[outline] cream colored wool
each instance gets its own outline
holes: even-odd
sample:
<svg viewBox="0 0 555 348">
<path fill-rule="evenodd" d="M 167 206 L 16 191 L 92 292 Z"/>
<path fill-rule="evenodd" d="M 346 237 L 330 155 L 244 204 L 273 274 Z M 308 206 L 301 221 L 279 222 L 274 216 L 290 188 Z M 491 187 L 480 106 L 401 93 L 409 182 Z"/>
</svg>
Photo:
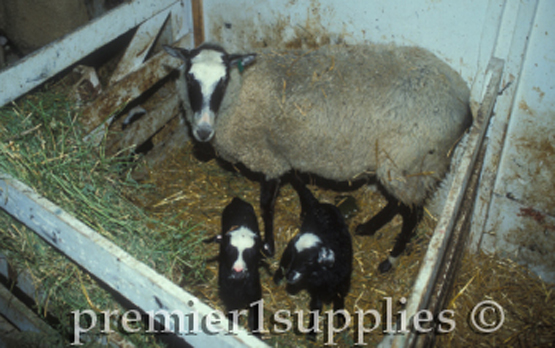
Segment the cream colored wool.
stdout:
<svg viewBox="0 0 555 348">
<path fill-rule="evenodd" d="M 421 48 L 370 45 L 366 46 L 328 46 L 312 51 L 294 50 L 282 52 L 267 50 L 258 53 L 255 64 L 240 74 L 238 69 L 232 69 L 230 81 L 215 124 L 215 134 L 212 143 L 219 156 L 232 163 L 241 162 L 253 171 L 265 174 L 267 179 L 277 178 L 292 169 L 318 175 L 331 180 L 348 181 L 375 174 L 386 189 L 403 203 L 421 205 L 449 168 L 448 152 L 471 123 L 468 87 L 457 73 L 433 54 Z"/>
</svg>

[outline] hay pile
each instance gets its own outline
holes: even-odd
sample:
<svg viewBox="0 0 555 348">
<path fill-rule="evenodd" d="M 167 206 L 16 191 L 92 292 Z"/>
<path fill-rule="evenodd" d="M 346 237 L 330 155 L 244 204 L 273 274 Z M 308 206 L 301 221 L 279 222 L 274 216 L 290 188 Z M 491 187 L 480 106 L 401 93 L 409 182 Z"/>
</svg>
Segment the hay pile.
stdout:
<svg viewBox="0 0 555 348">
<path fill-rule="evenodd" d="M 481 253 L 477 255 L 466 254 L 458 271 L 447 308 L 455 312 L 456 329 L 451 333 L 439 336 L 436 345 L 441 347 L 555 347 L 555 285 L 547 283 L 526 268 L 508 259 L 503 259 L 496 256 L 489 256 Z M 476 329 L 471 319 L 471 314 L 475 306 L 486 300 L 493 300 L 503 308 L 504 320 L 500 328 L 493 333 L 483 333 Z M 491 329 L 499 322 L 501 316 L 488 309 L 484 314 L 485 323 L 492 324 Z"/>
<path fill-rule="evenodd" d="M 30 186 L 131 254 L 175 282 L 193 283 L 202 280 L 201 274 L 195 270 L 202 269 L 204 260 L 193 256 L 204 231 L 190 232 L 194 229 L 184 220 L 174 223 L 153 219 L 126 198 L 154 188 L 144 185 L 140 185 L 129 177 L 130 165 L 135 159 L 131 157 L 106 156 L 103 143 L 98 147 L 82 141 L 83 135 L 78 124 L 79 112 L 74 103 L 67 98 L 68 90 L 61 84 L 46 86 L 42 91 L 26 96 L 16 103 L 0 109 L 0 171 L 9 174 Z M 20 273 L 27 273 L 37 288 L 35 296 L 36 306 L 35 310 L 41 317 L 49 319 L 67 343 L 73 333 L 72 311 L 85 309 L 126 311 L 108 293 L 97 285 L 95 281 L 62 255 L 58 253 L 35 234 L 6 213 L 0 209 L 0 250 L 13 268 L 13 277 L 4 281 L 9 288 Z M 126 335 L 127 340 L 139 346 L 158 346 L 153 335 Z M 119 337 L 113 337 L 113 341 L 120 341 Z M 114 321 L 114 328 L 119 325 Z"/>
</svg>

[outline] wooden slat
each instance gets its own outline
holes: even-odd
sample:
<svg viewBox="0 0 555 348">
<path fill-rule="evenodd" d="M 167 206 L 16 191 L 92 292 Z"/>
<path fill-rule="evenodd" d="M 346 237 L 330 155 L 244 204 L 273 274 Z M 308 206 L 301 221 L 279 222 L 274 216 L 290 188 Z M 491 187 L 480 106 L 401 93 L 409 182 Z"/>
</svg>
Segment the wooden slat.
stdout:
<svg viewBox="0 0 555 348">
<path fill-rule="evenodd" d="M 142 117 L 137 121 L 133 123 L 123 131 L 123 135 L 112 142 L 107 143 L 106 147 L 108 155 L 115 153 L 123 149 L 129 148 L 133 146 L 138 146 L 142 144 L 151 137 L 172 118 L 178 114 L 179 110 L 179 99 L 176 93 L 160 102 L 158 107 L 152 110 L 148 111 L 146 115 Z"/>
<path fill-rule="evenodd" d="M 181 1 L 171 0 L 136 0 L 129 1 L 64 37 L 27 56 L 11 67 L 0 73 L 0 107 L 41 84 L 64 69 L 138 25 L 147 19 L 171 6 L 182 3 Z"/>
<path fill-rule="evenodd" d="M 99 142 L 114 113 L 123 108 L 126 104 L 139 96 L 153 86 L 161 79 L 168 75 L 172 70 L 178 67 L 183 63 L 180 60 L 169 55 L 162 50 L 155 55 L 134 72 L 128 75 L 117 83 L 113 85 L 104 93 L 96 99 L 83 110 L 81 122 L 83 124 L 85 132 L 89 134 L 85 139 L 95 143 Z M 188 42 L 189 38 L 183 37 L 175 43 L 175 46 L 181 46 Z"/>
<path fill-rule="evenodd" d="M 158 14 L 140 25 L 134 35 L 118 65 L 114 72 L 110 78 L 110 85 L 122 79 L 126 75 L 137 69 L 144 61 L 150 50 L 155 42 L 159 32 L 169 16 L 169 11 L 167 10 Z"/>
<path fill-rule="evenodd" d="M 466 245 L 470 229 L 470 223 L 476 200 L 478 184 L 480 180 L 480 175 L 482 170 L 486 146 L 486 140 L 481 146 L 478 158 L 472 172 L 467 189 L 464 193 L 463 199 L 459 213 L 457 217 L 451 239 L 449 241 L 437 275 L 437 280 L 433 287 L 431 298 L 427 308 L 432 314 L 434 318 L 438 318 L 441 311 L 446 309 L 447 300 L 452 288 L 461 261 L 465 253 L 468 252 Z M 433 347 L 437 334 L 436 330 L 431 330 L 430 333 L 418 335 L 416 340 L 415 347 Z"/>
<path fill-rule="evenodd" d="M 43 321 L 32 311 L 24 304 L 12 294 L 4 286 L 0 284 L 0 314 L 21 331 L 26 331 L 42 333 L 51 337 L 57 336 L 56 331 Z"/>
<path fill-rule="evenodd" d="M 484 161 L 484 167 L 479 185 L 478 195 L 471 225 L 469 248 L 472 253 L 480 250 L 490 209 L 490 204 L 493 200 L 493 194 L 506 137 L 507 131 L 511 118 L 523 65 L 525 58 L 530 35 L 535 23 L 534 19 L 537 11 L 539 0 L 531 0 L 524 2 L 506 2 L 504 6 L 504 13 L 500 27 L 500 34 L 495 48 L 496 56 L 501 57 L 507 57 L 502 79 L 504 91 L 498 98 L 498 102 L 495 119 L 488 134 L 489 142 Z"/>
<path fill-rule="evenodd" d="M 51 202 L 35 193 L 32 189 L 7 175 L 0 173 L 0 206 L 39 235 L 47 242 L 83 268 L 102 281 L 114 291 L 119 293 L 144 312 L 164 310 L 171 312 L 180 310 L 186 331 L 195 312 L 201 320 L 214 311 L 195 297 L 131 256 L 120 248 Z M 201 330 L 181 337 L 187 342 L 198 347 L 216 346 L 221 347 L 267 347 L 267 345 L 242 329 L 235 331 L 233 335 L 227 334 L 228 323 L 225 318 L 218 323 L 214 323 L 213 327 L 221 332 L 213 335 Z M 176 328 L 175 319 L 172 315 L 169 327 L 172 331 Z M 202 328 L 201 322 L 198 328 Z"/>
<path fill-rule="evenodd" d="M 192 9 L 193 23 L 194 41 L 195 47 L 203 43 L 205 39 L 204 28 L 203 0 L 191 0 Z"/>
</svg>

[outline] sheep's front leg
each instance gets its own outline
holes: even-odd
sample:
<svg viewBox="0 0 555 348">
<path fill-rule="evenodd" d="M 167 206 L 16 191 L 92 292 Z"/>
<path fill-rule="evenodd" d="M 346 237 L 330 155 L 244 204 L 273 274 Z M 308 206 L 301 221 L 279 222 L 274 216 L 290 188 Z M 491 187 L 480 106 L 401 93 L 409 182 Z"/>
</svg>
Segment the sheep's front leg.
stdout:
<svg viewBox="0 0 555 348">
<path fill-rule="evenodd" d="M 261 183 L 260 200 L 260 204 L 264 226 L 265 238 L 263 248 L 264 253 L 268 256 L 273 256 L 275 251 L 273 229 L 273 222 L 276 200 L 279 193 L 280 183 L 280 179 L 267 180 L 263 179 Z"/>
</svg>

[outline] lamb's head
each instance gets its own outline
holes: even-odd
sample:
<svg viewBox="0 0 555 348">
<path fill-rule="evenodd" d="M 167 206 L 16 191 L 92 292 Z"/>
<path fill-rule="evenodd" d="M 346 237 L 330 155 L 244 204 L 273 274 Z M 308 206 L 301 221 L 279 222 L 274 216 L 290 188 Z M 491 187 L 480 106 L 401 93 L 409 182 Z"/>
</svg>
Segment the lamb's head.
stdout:
<svg viewBox="0 0 555 348">
<path fill-rule="evenodd" d="M 209 142 L 214 135 L 214 124 L 230 78 L 230 69 L 236 67 L 240 70 L 254 62 L 256 54 L 229 54 L 219 46 L 211 44 L 204 44 L 192 50 L 167 46 L 163 46 L 167 53 L 185 62 L 185 76 L 189 101 L 193 113 L 187 116 L 192 128 L 193 135 L 199 142 Z"/>
<path fill-rule="evenodd" d="M 280 268 L 274 277 L 274 280 L 277 284 L 283 276 L 283 271 L 288 284 L 295 285 L 300 283 L 307 278 L 314 274 L 333 267 L 335 260 L 335 254 L 333 250 L 324 244 L 318 235 L 308 232 L 298 235 L 290 241 L 286 251 L 285 251 L 280 264 Z"/>
<path fill-rule="evenodd" d="M 260 255 L 260 238 L 256 233 L 245 227 L 240 228 L 227 232 L 223 239 L 221 246 L 222 249 L 220 254 L 222 266 L 231 268 L 225 272 L 232 279 L 241 279 L 249 276 L 250 272 L 257 270 Z"/>
</svg>

